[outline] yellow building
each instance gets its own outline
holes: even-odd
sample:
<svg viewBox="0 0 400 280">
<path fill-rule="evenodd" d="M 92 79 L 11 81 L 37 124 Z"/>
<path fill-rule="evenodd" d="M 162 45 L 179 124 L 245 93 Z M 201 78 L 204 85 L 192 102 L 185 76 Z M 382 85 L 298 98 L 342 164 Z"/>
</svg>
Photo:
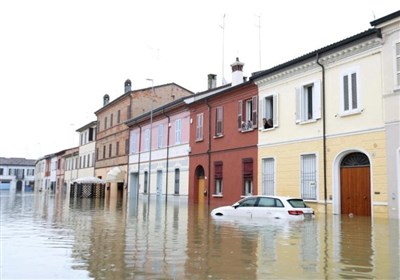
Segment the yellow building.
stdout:
<svg viewBox="0 0 400 280">
<path fill-rule="evenodd" d="M 373 28 L 312 52 L 270 69 L 255 73 L 251 79 L 258 85 L 259 91 L 260 124 L 259 139 L 259 193 L 301 197 L 319 212 L 327 212 L 335 214 L 344 214 L 400 218 L 399 202 L 400 188 L 400 61 L 400 10 L 385 17 L 371 22 Z M 272 127 L 262 126 L 264 119 L 271 121 Z"/>
</svg>

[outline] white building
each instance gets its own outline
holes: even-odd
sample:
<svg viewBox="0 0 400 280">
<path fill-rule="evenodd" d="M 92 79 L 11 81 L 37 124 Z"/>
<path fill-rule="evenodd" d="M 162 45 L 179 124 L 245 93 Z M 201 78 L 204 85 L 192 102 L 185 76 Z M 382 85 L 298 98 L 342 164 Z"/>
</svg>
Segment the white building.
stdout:
<svg viewBox="0 0 400 280">
<path fill-rule="evenodd" d="M 8 158 L 0 157 L 0 191 L 6 191 L 12 193 L 19 192 L 23 193 L 33 191 L 34 186 L 35 164 L 35 160 L 22 158 Z"/>
</svg>

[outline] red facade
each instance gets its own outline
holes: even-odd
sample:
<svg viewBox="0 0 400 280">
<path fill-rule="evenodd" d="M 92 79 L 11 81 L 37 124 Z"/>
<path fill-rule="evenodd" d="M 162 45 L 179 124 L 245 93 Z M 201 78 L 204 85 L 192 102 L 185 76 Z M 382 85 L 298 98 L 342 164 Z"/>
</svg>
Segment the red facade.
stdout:
<svg viewBox="0 0 400 280">
<path fill-rule="evenodd" d="M 252 83 L 247 82 L 197 100 L 189 105 L 191 110 L 190 143 L 191 149 L 189 171 L 189 201 L 196 203 L 206 203 L 213 206 L 231 204 L 238 200 L 243 196 L 257 193 L 257 160 L 258 124 L 257 105 L 258 87 Z"/>
</svg>

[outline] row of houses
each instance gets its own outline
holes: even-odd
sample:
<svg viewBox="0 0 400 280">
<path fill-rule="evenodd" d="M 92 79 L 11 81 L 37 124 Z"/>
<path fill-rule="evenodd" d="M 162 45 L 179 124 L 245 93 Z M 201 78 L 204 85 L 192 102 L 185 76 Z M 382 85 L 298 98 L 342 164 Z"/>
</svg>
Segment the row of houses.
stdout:
<svg viewBox="0 0 400 280">
<path fill-rule="evenodd" d="M 103 107 L 95 112 L 96 120 L 77 130 L 80 135 L 80 146 L 40 158 L 36 164 L 35 189 L 67 192 L 72 182 L 81 177 L 91 176 L 103 179 L 107 183 L 106 198 L 122 200 L 140 194 L 187 195 L 190 203 L 214 205 L 230 204 L 247 195 L 258 194 L 297 196 L 304 199 L 319 212 L 400 218 L 400 10 L 389 15 L 372 21 L 370 29 L 266 70 L 255 72 L 247 80 L 243 75 L 244 63 L 237 58 L 232 64 L 232 83 L 216 87 L 216 75 L 209 74 L 207 91 L 195 93 L 174 83 L 133 90 L 131 80 L 124 83 L 124 94 L 111 101 L 108 95 L 103 96 Z"/>
</svg>

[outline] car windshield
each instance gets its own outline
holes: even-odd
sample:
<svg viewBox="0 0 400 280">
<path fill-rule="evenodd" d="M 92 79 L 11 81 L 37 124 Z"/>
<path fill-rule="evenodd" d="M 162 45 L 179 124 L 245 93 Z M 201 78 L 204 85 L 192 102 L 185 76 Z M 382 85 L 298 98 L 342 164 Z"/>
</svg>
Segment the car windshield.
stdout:
<svg viewBox="0 0 400 280">
<path fill-rule="evenodd" d="M 290 199 L 288 200 L 287 200 L 290 205 L 294 208 L 308 208 L 308 207 L 302 199 Z"/>
</svg>

